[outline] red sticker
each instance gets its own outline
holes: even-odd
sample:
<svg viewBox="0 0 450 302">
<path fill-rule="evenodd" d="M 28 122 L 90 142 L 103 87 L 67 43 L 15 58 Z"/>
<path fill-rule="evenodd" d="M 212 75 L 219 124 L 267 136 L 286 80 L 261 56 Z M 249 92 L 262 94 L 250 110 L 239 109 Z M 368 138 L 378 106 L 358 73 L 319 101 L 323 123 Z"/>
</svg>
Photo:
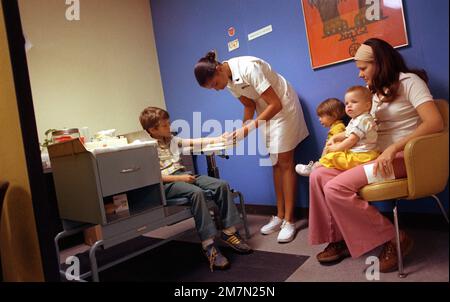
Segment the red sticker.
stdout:
<svg viewBox="0 0 450 302">
<path fill-rule="evenodd" d="M 234 27 L 230 27 L 228 30 L 228 34 L 231 38 L 232 37 L 235 35 L 235 28 Z"/>
</svg>

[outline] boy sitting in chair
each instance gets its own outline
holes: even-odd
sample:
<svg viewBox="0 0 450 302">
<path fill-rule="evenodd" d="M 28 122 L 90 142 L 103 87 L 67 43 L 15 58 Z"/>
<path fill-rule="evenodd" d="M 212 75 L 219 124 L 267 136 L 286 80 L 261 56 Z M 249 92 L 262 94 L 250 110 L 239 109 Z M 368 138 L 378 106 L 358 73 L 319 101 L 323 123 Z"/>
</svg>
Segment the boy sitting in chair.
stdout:
<svg viewBox="0 0 450 302">
<path fill-rule="evenodd" d="M 220 137 L 214 138 L 182 139 L 171 134 L 170 127 L 169 113 L 161 108 L 149 107 L 142 111 L 139 119 L 142 126 L 158 143 L 158 152 L 166 199 L 185 198 L 190 199 L 191 211 L 194 217 L 196 229 L 201 240 L 204 254 L 209 260 L 210 269 L 224 269 L 229 267 L 229 262 L 220 252 L 214 240 L 217 233 L 217 229 L 207 206 L 204 190 L 210 190 L 213 194 L 214 200 L 218 207 L 223 228 L 220 237 L 222 241 L 240 253 L 250 253 L 252 250 L 239 234 L 234 226 L 242 222 L 234 202 L 228 183 L 222 180 L 203 175 L 195 176 L 187 172 L 181 161 L 178 150 L 183 146 L 200 147 L 208 144 L 221 142 L 225 140 Z"/>
</svg>

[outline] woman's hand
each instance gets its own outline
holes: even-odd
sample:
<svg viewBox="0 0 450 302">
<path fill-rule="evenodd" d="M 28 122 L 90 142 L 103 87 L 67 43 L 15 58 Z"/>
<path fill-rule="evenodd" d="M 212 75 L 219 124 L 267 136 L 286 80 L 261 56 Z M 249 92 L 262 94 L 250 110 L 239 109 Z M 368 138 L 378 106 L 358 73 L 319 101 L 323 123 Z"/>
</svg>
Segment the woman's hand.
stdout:
<svg viewBox="0 0 450 302">
<path fill-rule="evenodd" d="M 195 182 L 196 178 L 195 176 L 188 174 L 185 174 L 181 175 L 176 175 L 176 181 L 182 182 L 191 183 L 191 184 Z"/>
<path fill-rule="evenodd" d="M 396 147 L 393 145 L 391 145 L 375 160 L 373 168 L 373 175 L 376 176 L 379 172 L 382 177 L 386 177 L 393 174 L 394 173 L 393 166 L 393 161 L 396 155 L 397 151 Z"/>
</svg>

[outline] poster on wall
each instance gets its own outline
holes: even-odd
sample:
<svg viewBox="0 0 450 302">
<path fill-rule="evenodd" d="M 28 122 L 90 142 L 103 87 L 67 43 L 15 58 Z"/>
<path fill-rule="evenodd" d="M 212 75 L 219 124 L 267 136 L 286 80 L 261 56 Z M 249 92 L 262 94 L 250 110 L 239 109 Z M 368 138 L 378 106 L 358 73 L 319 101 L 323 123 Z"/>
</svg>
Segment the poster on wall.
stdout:
<svg viewBox="0 0 450 302">
<path fill-rule="evenodd" d="M 370 38 L 379 38 L 385 40 L 395 47 L 408 46 L 408 40 L 403 10 L 402 0 L 301 0 L 309 48 L 311 63 L 313 69 L 319 68 L 346 61 L 351 60 L 362 42 Z"/>
</svg>

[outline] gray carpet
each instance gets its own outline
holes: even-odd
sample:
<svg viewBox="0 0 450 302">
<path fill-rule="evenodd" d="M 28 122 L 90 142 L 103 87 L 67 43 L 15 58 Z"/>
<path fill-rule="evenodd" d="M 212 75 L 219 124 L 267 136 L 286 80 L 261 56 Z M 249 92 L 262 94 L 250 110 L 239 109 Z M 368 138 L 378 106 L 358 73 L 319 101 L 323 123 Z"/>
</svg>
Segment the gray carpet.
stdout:
<svg viewBox="0 0 450 302">
<path fill-rule="evenodd" d="M 435 218 L 441 227 L 437 229 L 427 229 L 420 226 L 420 220 L 417 221 L 416 227 L 405 228 L 415 241 L 412 252 L 405 260 L 405 271 L 409 276 L 401 280 L 395 272 L 380 275 L 380 280 L 369 281 L 365 276 L 366 260 L 369 256 L 377 256 L 380 249 L 376 249 L 356 259 L 348 258 L 335 266 L 321 266 L 314 256 L 327 245 L 309 246 L 308 241 L 308 235 L 307 220 L 303 219 L 296 222 L 298 233 L 293 242 L 286 244 L 280 244 L 276 241 L 277 233 L 264 236 L 260 234 L 259 228 L 268 221 L 270 217 L 257 215 L 248 215 L 251 238 L 247 241 L 257 252 L 253 255 L 243 256 L 231 254 L 230 258 L 233 266 L 229 272 L 215 272 L 216 276 L 227 275 L 235 270 L 236 275 L 240 274 L 239 267 L 247 267 L 245 261 L 250 260 L 255 256 L 259 257 L 259 253 L 270 255 L 277 255 L 273 258 L 264 258 L 266 262 L 265 269 L 260 271 L 260 276 L 256 276 L 255 281 L 266 277 L 271 274 L 278 274 L 275 279 L 291 282 L 389 282 L 449 282 L 449 239 L 448 226 L 439 215 Z M 155 238 L 167 238 L 188 230 L 193 230 L 194 224 L 193 220 L 187 220 L 178 224 L 153 231 L 146 235 Z M 195 251 L 197 268 L 209 270 L 201 252 L 199 240 L 195 232 L 191 231 L 178 239 L 194 245 L 190 245 Z M 285 257 L 291 261 L 293 255 L 302 257 L 309 256 L 305 262 L 301 264 L 296 261 L 292 261 L 292 265 L 286 265 L 286 272 L 279 274 L 274 271 L 281 268 L 278 262 Z M 126 280 L 142 281 L 140 278 L 149 278 L 145 275 L 156 265 L 162 265 L 149 260 L 144 264 L 147 265 L 140 276 L 129 275 Z M 69 256 L 81 253 L 87 250 L 89 246 L 83 245 L 63 251 L 61 255 L 62 262 Z M 182 257 L 177 254 L 184 255 L 181 249 L 171 256 L 176 263 Z M 180 274 L 169 277 L 178 280 L 184 280 Z M 116 280 L 107 276 L 103 277 L 101 273 L 101 280 Z M 125 272 L 128 261 L 123 264 Z M 258 267 L 253 267 L 252 270 L 258 271 Z M 236 281 L 242 276 L 235 276 Z M 187 270 L 188 264 L 183 264 Z M 243 235 L 243 229 L 239 230 Z M 285 280 L 285 275 L 289 275 Z M 244 263 L 240 264 L 241 259 Z"/>
<path fill-rule="evenodd" d="M 308 256 L 259 251 L 246 255 L 236 254 L 230 247 L 220 246 L 222 253 L 227 257 L 231 264 L 230 268 L 226 270 L 217 270 L 211 272 L 206 258 L 201 251 L 201 245 L 197 243 L 178 241 L 171 241 L 148 252 L 101 272 L 100 281 L 131 281 L 148 282 L 152 281 L 175 282 L 179 281 L 188 282 L 283 282 L 307 260 Z M 97 258 L 100 266 L 134 250 L 156 243 L 159 239 L 151 238 L 142 236 L 128 242 L 106 250 L 97 251 Z M 77 255 L 80 260 L 82 273 L 89 268 L 88 254 L 85 252 Z"/>
</svg>

